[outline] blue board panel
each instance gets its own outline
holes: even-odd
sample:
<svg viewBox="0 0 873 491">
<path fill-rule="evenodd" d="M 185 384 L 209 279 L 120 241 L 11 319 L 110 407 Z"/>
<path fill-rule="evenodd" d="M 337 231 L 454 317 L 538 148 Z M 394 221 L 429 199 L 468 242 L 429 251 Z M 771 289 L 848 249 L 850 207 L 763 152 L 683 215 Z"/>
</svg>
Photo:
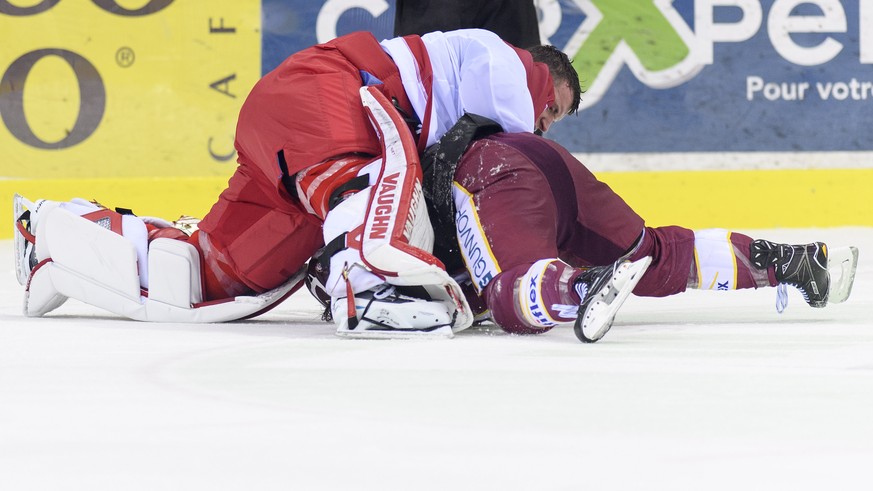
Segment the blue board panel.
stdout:
<svg viewBox="0 0 873 491">
<path fill-rule="evenodd" d="M 548 134 L 574 152 L 691 152 L 759 151 L 778 152 L 873 150 L 873 5 L 868 16 L 863 14 L 861 0 L 787 0 L 742 2 L 678 0 L 671 3 L 651 0 L 565 0 L 547 3 L 541 12 L 541 27 L 549 42 L 565 50 L 577 63 L 605 52 L 603 63 L 585 69 L 583 84 L 587 90 L 580 113 L 557 126 Z M 379 38 L 391 36 L 394 12 L 393 2 L 381 0 L 357 0 L 317 2 L 300 0 L 264 0 L 263 70 L 268 71 L 293 52 L 320 41 L 325 32 L 342 34 L 356 30 L 370 30 Z M 672 47 L 672 52 L 648 53 L 644 47 L 659 44 Z"/>
</svg>

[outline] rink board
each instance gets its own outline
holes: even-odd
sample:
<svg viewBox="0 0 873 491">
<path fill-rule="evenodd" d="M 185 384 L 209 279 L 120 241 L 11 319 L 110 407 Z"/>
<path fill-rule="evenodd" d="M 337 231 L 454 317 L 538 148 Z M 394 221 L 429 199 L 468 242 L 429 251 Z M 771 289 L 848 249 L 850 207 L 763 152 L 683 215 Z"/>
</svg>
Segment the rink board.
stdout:
<svg viewBox="0 0 873 491">
<path fill-rule="evenodd" d="M 865 130 L 873 126 L 873 84 L 868 77 L 873 58 L 873 17 L 866 2 L 812 0 L 787 13 L 784 2 L 753 0 L 733 8 L 691 8 L 695 2 L 624 2 L 559 0 L 539 3 L 541 35 L 572 56 L 586 90 L 581 110 L 548 134 L 584 161 L 653 225 L 677 223 L 691 227 L 788 227 L 873 225 L 868 189 L 873 188 L 873 134 Z M 355 30 L 370 30 L 377 38 L 390 37 L 395 2 L 382 0 L 317 1 L 301 0 L 179 1 L 95 2 L 40 2 L 30 6 L 0 1 L 0 28 L 6 48 L 0 52 L 0 207 L 16 192 L 32 198 L 67 199 L 80 196 L 166 218 L 205 214 L 235 168 L 234 130 L 240 106 L 257 79 L 295 51 Z M 809 83 L 805 98 L 790 96 L 790 86 Z M 0 238 L 11 237 L 11 222 L 0 219 Z M 770 30 L 790 26 L 790 37 L 772 37 Z M 818 27 L 791 17 L 821 18 Z"/>
<path fill-rule="evenodd" d="M 651 225 L 680 225 L 691 228 L 717 227 L 728 228 L 786 228 L 873 225 L 873 203 L 869 183 L 873 182 L 873 169 L 792 169 L 788 170 L 644 172 L 601 172 L 596 175 L 612 187 Z M 11 203 L 11 195 L 16 192 L 31 198 L 46 197 L 62 200 L 78 197 L 98 200 L 110 207 L 119 206 L 132 209 L 139 215 L 159 216 L 171 219 L 183 215 L 203 216 L 227 183 L 224 177 L 204 178 L 89 179 L 0 181 L 0 194 L 5 203 Z M 12 229 L 11 221 L 1 220 L 0 225 L 0 238 L 11 237 Z"/>
</svg>

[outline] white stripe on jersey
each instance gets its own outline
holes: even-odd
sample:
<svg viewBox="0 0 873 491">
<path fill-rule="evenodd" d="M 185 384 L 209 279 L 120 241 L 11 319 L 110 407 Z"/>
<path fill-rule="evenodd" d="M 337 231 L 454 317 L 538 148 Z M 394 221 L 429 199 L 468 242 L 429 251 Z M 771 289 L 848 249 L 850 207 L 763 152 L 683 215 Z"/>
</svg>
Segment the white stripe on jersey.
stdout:
<svg viewBox="0 0 873 491">
<path fill-rule="evenodd" d="M 432 90 L 434 99 L 431 112 L 427 146 L 434 144 L 450 129 L 466 111 L 490 118 L 500 124 L 506 132 L 533 132 L 536 116 L 527 83 L 527 75 L 523 64 L 513 49 L 495 34 L 481 29 L 465 29 L 449 32 L 432 32 L 421 37 L 428 52 L 433 72 Z M 398 67 L 405 90 L 414 110 L 421 120 L 427 105 L 427 95 L 414 56 L 402 37 L 382 41 L 383 48 L 390 55 Z"/>
</svg>

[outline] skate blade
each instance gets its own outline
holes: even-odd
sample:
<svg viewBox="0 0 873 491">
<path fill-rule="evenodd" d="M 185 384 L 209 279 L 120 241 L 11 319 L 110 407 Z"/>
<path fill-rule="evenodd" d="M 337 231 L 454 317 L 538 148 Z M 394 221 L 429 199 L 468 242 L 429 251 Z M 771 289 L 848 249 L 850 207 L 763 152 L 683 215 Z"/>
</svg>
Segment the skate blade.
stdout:
<svg viewBox="0 0 873 491">
<path fill-rule="evenodd" d="M 450 326 L 443 326 L 436 329 L 428 331 L 413 330 L 407 329 L 390 329 L 386 330 L 378 329 L 367 329 L 349 330 L 340 328 L 336 332 L 336 336 L 344 338 L 355 339 L 450 339 L 454 337 L 454 333 Z"/>
<path fill-rule="evenodd" d="M 15 193 L 13 197 L 13 242 L 16 274 L 19 284 L 23 286 L 26 285 L 30 274 L 29 261 L 27 255 L 27 240 L 19 230 L 17 224 L 19 219 L 25 211 L 33 208 L 33 203 L 28 200 L 19 194 Z"/>
<path fill-rule="evenodd" d="M 651 257 L 647 256 L 634 262 L 625 262 L 618 269 L 609 283 L 598 292 L 598 299 L 591 303 L 585 311 L 581 325 L 578 323 L 573 327 L 578 338 L 585 343 L 592 343 L 597 341 L 605 335 L 611 327 L 614 318 L 618 310 L 640 280 L 652 261 Z"/>
<path fill-rule="evenodd" d="M 841 303 L 847 300 L 851 293 L 856 272 L 859 252 L 858 247 L 850 246 L 851 247 L 830 248 L 828 260 L 828 269 L 831 276 L 830 287 L 828 297 L 828 303 Z"/>
</svg>

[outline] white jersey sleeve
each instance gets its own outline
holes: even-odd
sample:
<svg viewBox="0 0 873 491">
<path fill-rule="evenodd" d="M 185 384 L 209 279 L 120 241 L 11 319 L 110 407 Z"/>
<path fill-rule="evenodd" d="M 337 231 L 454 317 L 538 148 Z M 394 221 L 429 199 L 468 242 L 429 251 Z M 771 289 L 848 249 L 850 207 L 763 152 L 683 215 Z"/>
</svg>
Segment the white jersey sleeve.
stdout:
<svg viewBox="0 0 873 491">
<path fill-rule="evenodd" d="M 465 112 L 479 114 L 497 122 L 508 132 L 533 132 L 535 123 L 533 103 L 527 83 L 527 75 L 523 64 L 514 50 L 495 34 L 482 29 L 465 29 L 456 31 L 427 33 L 421 38 L 427 50 L 432 70 L 432 104 L 429 121 L 427 146 L 434 144 L 450 129 Z M 427 91 L 414 56 L 401 37 L 381 42 L 398 67 L 405 90 L 417 115 L 423 121 L 427 106 Z"/>
</svg>

